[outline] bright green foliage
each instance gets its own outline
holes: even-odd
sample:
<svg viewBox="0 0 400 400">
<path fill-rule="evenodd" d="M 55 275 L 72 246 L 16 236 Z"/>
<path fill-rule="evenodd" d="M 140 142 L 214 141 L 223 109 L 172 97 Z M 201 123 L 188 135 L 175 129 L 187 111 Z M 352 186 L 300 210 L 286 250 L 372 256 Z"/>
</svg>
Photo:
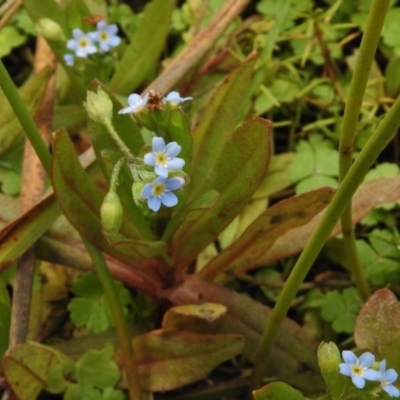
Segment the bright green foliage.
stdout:
<svg viewBox="0 0 400 400">
<path fill-rule="evenodd" d="M 397 56 L 400 55 L 400 27 L 398 23 L 400 16 L 400 7 L 396 7 L 389 10 L 386 18 L 386 22 L 383 30 L 382 35 L 384 43 L 393 49 L 393 53 Z"/>
<path fill-rule="evenodd" d="M 6 26 L 1 29 L 0 34 L 0 57 L 4 57 L 10 53 L 14 47 L 18 47 L 25 42 L 25 36 L 20 33 L 16 27 L 10 26 Z"/>
<path fill-rule="evenodd" d="M 260 389 L 253 392 L 253 398 L 256 400 L 279 400 L 283 399 L 288 400 L 304 400 L 305 398 L 301 392 L 282 382 L 275 382 L 267 385 Z"/>
<path fill-rule="evenodd" d="M 77 297 L 71 300 L 68 307 L 71 319 L 78 327 L 85 327 L 90 331 L 94 333 L 98 333 L 106 330 L 113 325 L 113 319 L 108 304 L 105 299 L 103 290 L 97 276 L 90 272 L 82 274 L 80 278 L 73 283 L 72 291 Z M 130 293 L 121 283 L 116 281 L 114 284 L 118 291 L 122 303 L 125 307 L 130 304 L 131 300 Z"/>
<path fill-rule="evenodd" d="M 342 292 L 336 290 L 332 290 L 326 293 L 321 304 L 321 316 L 327 321 L 331 323 L 334 330 L 338 333 L 349 333 L 353 332 L 356 319 L 361 306 L 361 301 L 358 293 L 356 289 L 352 287 L 344 289 Z"/>
<path fill-rule="evenodd" d="M 296 193 L 306 192 L 321 186 L 336 186 L 338 173 L 338 151 L 333 148 L 333 144 L 318 134 L 311 134 L 308 141 L 302 140 L 296 145 L 296 153 L 291 163 L 288 168 L 289 175 L 293 183 L 296 183 Z"/>
<path fill-rule="evenodd" d="M 362 240 L 357 240 L 357 248 L 359 252 L 361 262 L 366 272 L 368 279 L 373 283 L 377 285 L 382 285 L 389 282 L 397 283 L 400 277 L 400 269 L 399 265 L 400 259 L 400 250 L 398 246 L 398 239 L 396 235 L 387 230 L 374 229 L 369 235 L 368 241 Z"/>
</svg>

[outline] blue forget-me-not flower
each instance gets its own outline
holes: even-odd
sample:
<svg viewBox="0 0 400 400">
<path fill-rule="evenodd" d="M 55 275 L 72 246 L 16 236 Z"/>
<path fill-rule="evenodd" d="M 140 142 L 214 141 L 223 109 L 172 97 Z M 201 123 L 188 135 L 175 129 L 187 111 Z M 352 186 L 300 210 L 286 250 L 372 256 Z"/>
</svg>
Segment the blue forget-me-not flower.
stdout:
<svg viewBox="0 0 400 400">
<path fill-rule="evenodd" d="M 398 376 L 397 372 L 393 369 L 390 369 L 386 370 L 386 360 L 382 360 L 379 365 L 379 369 L 377 379 L 380 383 L 381 386 L 384 391 L 389 394 L 390 397 L 399 397 L 400 393 L 398 389 L 392 384 L 397 380 Z"/>
<path fill-rule="evenodd" d="M 94 39 L 93 32 L 85 34 L 81 29 L 77 28 L 72 30 L 73 39 L 68 40 L 67 44 L 67 48 L 74 51 L 77 57 L 86 58 L 90 54 L 96 53 L 97 49 L 94 43 Z"/>
<path fill-rule="evenodd" d="M 176 157 L 181 151 L 181 146 L 176 143 L 178 142 L 171 142 L 166 145 L 164 139 L 161 137 L 153 137 L 152 142 L 152 151 L 144 155 L 144 163 L 148 165 L 153 167 L 156 174 L 164 178 L 168 178 L 168 170 L 181 170 L 185 164 L 185 162 L 183 159 Z"/>
<path fill-rule="evenodd" d="M 134 113 L 140 110 L 147 105 L 148 98 L 149 94 L 148 93 L 142 98 L 139 94 L 133 93 L 128 98 L 128 102 L 129 106 L 123 108 L 117 113 L 121 114 Z"/>
<path fill-rule="evenodd" d="M 156 212 L 160 209 L 162 203 L 167 207 L 173 207 L 178 203 L 178 199 L 176 195 L 171 191 L 177 190 L 183 187 L 184 183 L 184 179 L 179 177 L 168 178 L 158 177 L 151 183 L 145 185 L 142 192 L 142 197 L 147 200 L 149 208 Z"/>
<path fill-rule="evenodd" d="M 118 46 L 121 42 L 121 38 L 117 36 L 118 29 L 117 25 L 113 24 L 109 25 L 103 19 L 97 23 L 97 30 L 94 32 L 92 34 L 93 39 L 98 42 L 101 49 L 106 52 L 110 50 L 110 48 Z"/>
<path fill-rule="evenodd" d="M 375 361 L 375 357 L 372 353 L 368 352 L 362 354 L 359 358 L 351 351 L 343 351 L 342 354 L 343 359 L 345 362 L 339 364 L 340 372 L 343 375 L 351 377 L 352 381 L 356 387 L 360 389 L 365 386 L 365 380 L 375 381 L 378 377 L 378 371 L 370 368 Z"/>
</svg>

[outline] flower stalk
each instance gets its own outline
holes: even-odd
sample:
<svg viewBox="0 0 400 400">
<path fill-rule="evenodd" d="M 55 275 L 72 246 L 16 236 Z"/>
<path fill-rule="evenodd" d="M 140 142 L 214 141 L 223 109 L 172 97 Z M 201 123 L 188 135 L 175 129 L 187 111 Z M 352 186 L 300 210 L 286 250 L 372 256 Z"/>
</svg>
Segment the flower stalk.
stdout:
<svg viewBox="0 0 400 400">
<path fill-rule="evenodd" d="M 137 363 L 127 322 L 123 311 L 123 307 L 121 303 L 109 270 L 107 265 L 101 252 L 82 236 L 82 240 L 87 250 L 102 286 L 114 320 L 121 350 L 121 356 L 125 370 L 130 400 L 142 400 L 142 391 L 139 383 L 140 381 Z"/>
</svg>

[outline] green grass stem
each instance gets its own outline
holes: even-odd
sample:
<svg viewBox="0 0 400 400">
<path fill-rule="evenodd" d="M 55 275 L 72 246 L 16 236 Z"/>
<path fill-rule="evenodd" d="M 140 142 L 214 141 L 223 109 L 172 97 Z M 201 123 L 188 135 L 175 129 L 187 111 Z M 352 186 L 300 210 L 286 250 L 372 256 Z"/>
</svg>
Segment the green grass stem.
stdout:
<svg viewBox="0 0 400 400">
<path fill-rule="evenodd" d="M 386 14 L 391 0 L 374 0 L 370 9 L 360 47 L 357 57 L 348 97 L 345 108 L 340 137 L 339 150 L 339 180 L 342 181 L 348 172 L 353 162 L 353 149 L 359 116 L 371 69 L 383 26 Z M 370 289 L 360 262 L 357 250 L 353 226 L 351 201 L 344 211 L 341 217 L 341 223 L 345 250 L 347 258 L 351 267 L 351 273 L 363 299 L 366 301 L 370 295 Z"/>
<path fill-rule="evenodd" d="M 12 108 L 34 149 L 48 176 L 50 176 L 51 164 L 51 156 L 48 148 L 41 136 L 41 135 L 37 127 L 23 102 L 19 93 L 9 75 L 2 61 L 0 59 L 0 85 Z"/>
</svg>

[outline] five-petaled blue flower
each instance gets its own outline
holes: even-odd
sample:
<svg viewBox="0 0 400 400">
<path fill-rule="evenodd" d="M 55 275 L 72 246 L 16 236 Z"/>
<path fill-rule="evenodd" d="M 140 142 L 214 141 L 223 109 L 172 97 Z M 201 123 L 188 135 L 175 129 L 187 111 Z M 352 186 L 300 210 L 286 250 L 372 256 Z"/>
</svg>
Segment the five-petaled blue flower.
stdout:
<svg viewBox="0 0 400 400">
<path fill-rule="evenodd" d="M 377 379 L 379 381 L 381 386 L 384 391 L 388 393 L 390 397 L 399 397 L 400 393 L 398 389 L 394 386 L 391 384 L 393 383 L 397 380 L 398 376 L 397 372 L 393 369 L 390 369 L 386 370 L 386 360 L 382 360 L 379 365 L 379 369 Z"/>
<path fill-rule="evenodd" d="M 167 179 L 162 177 L 158 177 L 151 183 L 145 185 L 142 192 L 142 197 L 148 201 L 148 205 L 150 209 L 156 212 L 160 209 L 162 203 L 163 204 L 168 207 L 173 207 L 178 203 L 178 199 L 176 195 L 172 191 L 180 189 L 184 184 L 184 179 L 179 177 L 175 177 Z"/>
<path fill-rule="evenodd" d="M 97 23 L 97 31 L 93 32 L 93 36 L 94 40 L 98 42 L 101 49 L 106 52 L 110 50 L 110 47 L 118 46 L 121 42 L 121 38 L 117 36 L 118 29 L 117 25 L 113 24 L 109 25 L 103 19 Z"/>
<path fill-rule="evenodd" d="M 164 102 L 167 102 L 171 104 L 176 106 L 183 102 L 188 100 L 192 100 L 192 97 L 190 97 L 182 98 L 178 92 L 174 91 L 172 91 L 164 98 Z"/>
<path fill-rule="evenodd" d="M 186 162 L 183 159 L 176 157 L 181 151 L 181 147 L 175 142 L 171 142 L 166 145 L 164 139 L 161 137 L 153 137 L 152 142 L 152 152 L 145 154 L 144 159 L 144 163 L 150 166 L 154 167 L 155 173 L 161 177 L 166 178 L 168 177 L 168 170 L 178 170 L 182 169 Z"/>
<path fill-rule="evenodd" d="M 74 51 L 77 57 L 85 58 L 89 55 L 97 52 L 96 46 L 94 44 L 94 39 L 93 32 L 85 34 L 81 29 L 77 28 L 72 30 L 73 39 L 68 40 L 67 44 L 67 48 Z"/>
<path fill-rule="evenodd" d="M 378 379 L 378 371 L 370 368 L 374 362 L 375 358 L 373 354 L 369 352 L 364 353 L 358 359 L 352 351 L 343 351 L 342 356 L 345 363 L 339 364 L 340 372 L 342 374 L 351 377 L 352 381 L 356 387 L 360 389 L 365 386 L 365 380 L 373 381 Z"/>
<path fill-rule="evenodd" d="M 134 113 L 140 110 L 147 105 L 147 103 L 149 95 L 148 93 L 142 98 L 139 94 L 133 93 L 135 94 L 131 94 L 128 98 L 128 102 L 129 106 L 123 108 L 118 112 L 119 114 Z"/>
</svg>

